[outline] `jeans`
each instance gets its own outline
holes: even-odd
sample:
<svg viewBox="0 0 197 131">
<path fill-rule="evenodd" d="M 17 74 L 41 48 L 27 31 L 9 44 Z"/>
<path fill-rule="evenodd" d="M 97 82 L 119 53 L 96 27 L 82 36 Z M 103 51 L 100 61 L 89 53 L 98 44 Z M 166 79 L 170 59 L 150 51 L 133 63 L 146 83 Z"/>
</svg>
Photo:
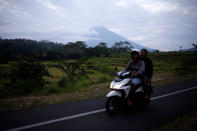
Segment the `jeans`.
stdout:
<svg viewBox="0 0 197 131">
<path fill-rule="evenodd" d="M 141 84 L 141 80 L 138 78 L 130 78 L 130 82 L 134 84 L 136 86 L 140 84 Z"/>
</svg>

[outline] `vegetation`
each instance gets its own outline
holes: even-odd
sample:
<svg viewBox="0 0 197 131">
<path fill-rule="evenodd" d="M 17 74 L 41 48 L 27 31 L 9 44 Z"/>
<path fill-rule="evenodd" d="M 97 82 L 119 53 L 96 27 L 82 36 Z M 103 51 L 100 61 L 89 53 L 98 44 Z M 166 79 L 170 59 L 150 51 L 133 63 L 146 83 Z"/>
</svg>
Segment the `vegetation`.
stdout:
<svg viewBox="0 0 197 131">
<path fill-rule="evenodd" d="M 193 111 L 188 113 L 180 116 L 174 120 L 171 121 L 165 124 L 160 127 L 156 127 L 151 130 L 154 131 L 196 131 L 197 129 L 197 110 L 195 110 Z"/>
<path fill-rule="evenodd" d="M 48 71 L 45 67 L 45 66 L 39 63 L 36 63 L 23 61 L 15 64 L 13 66 L 10 71 L 2 73 L 1 72 L 1 76 L 0 76 L 3 87 L 0 88 L 1 89 L 0 96 L 3 97 L 15 96 L 26 95 L 32 93 L 36 90 L 41 90 L 41 88 L 48 82 L 42 78 L 45 76 L 50 77 L 50 75 Z"/>
<path fill-rule="evenodd" d="M 197 43 L 193 43 L 192 45 L 196 48 L 197 48 Z"/>
<path fill-rule="evenodd" d="M 94 48 L 90 47 L 86 47 L 88 46 L 82 41 L 72 42 L 70 42 L 65 45 L 64 45 L 60 43 L 56 43 L 48 41 L 39 41 L 24 39 L 1 39 L 0 37 L 0 63 L 8 63 L 9 61 L 22 60 L 42 60 L 40 61 L 47 60 L 60 60 L 75 59 L 79 59 L 81 56 L 86 57 L 90 57 L 94 56 L 98 57 L 103 56 L 107 57 L 112 54 L 121 54 L 119 53 L 127 52 L 131 50 L 132 46 L 129 42 L 123 42 L 115 43 L 113 47 L 112 48 L 108 48 L 106 43 L 101 43 L 95 47 Z"/>
</svg>

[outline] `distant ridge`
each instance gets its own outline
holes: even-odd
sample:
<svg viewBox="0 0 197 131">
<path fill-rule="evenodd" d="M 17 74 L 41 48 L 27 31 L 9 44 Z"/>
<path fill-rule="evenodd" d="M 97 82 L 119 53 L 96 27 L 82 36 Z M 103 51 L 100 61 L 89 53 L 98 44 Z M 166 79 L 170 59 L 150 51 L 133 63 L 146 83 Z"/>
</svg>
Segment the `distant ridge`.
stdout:
<svg viewBox="0 0 197 131">
<path fill-rule="evenodd" d="M 189 49 L 185 49 L 182 51 L 197 51 L 197 48 L 190 48 Z"/>
<path fill-rule="evenodd" d="M 97 45 L 101 42 L 106 42 L 108 47 L 112 47 L 113 46 L 115 42 L 126 41 L 132 44 L 133 47 L 139 49 L 145 48 L 150 51 L 154 51 L 154 49 L 149 48 L 136 43 L 136 42 L 129 40 L 128 39 L 121 36 L 109 30 L 105 27 L 101 26 L 95 26 L 97 27 L 93 27 L 89 29 L 89 31 L 90 33 L 85 36 L 89 38 L 89 39 L 85 41 L 88 46 L 93 47 Z"/>
</svg>

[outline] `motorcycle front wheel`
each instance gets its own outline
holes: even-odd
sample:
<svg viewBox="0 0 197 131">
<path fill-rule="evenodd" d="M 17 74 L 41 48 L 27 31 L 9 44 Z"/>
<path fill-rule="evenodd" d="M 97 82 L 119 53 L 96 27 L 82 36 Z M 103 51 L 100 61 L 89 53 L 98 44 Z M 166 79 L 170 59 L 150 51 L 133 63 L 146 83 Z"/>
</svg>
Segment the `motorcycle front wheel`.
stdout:
<svg viewBox="0 0 197 131">
<path fill-rule="evenodd" d="M 120 110 L 120 98 L 117 96 L 112 96 L 114 97 L 110 97 L 107 99 L 106 106 L 106 111 L 109 113 L 107 114 L 113 115 L 119 112 Z"/>
</svg>

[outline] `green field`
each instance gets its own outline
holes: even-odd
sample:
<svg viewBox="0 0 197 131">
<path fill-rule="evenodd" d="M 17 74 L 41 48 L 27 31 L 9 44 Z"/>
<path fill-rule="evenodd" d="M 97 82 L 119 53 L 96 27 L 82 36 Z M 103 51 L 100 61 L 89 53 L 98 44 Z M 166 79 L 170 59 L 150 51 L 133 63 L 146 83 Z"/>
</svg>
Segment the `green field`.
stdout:
<svg viewBox="0 0 197 131">
<path fill-rule="evenodd" d="M 5 84 L 8 80 L 5 78 L 0 79 L 0 96 L 1 94 L 0 103 L 0 111 L 12 109 L 18 109 L 37 106 L 56 103 L 68 101 L 79 100 L 98 97 L 103 96 L 109 91 L 109 85 L 115 76 L 114 68 L 118 68 L 118 72 L 126 67 L 130 60 L 129 54 L 120 55 L 120 56 L 110 57 L 93 57 L 88 59 L 83 65 L 85 68 L 87 73 L 87 77 L 68 84 L 67 86 L 63 87 L 59 86 L 60 81 L 67 75 L 62 69 L 58 67 L 60 65 L 65 68 L 66 68 L 63 63 L 66 62 L 72 62 L 76 60 L 58 61 L 42 61 L 42 64 L 44 64 L 48 70 L 52 77 L 45 77 L 43 78 L 49 82 L 45 86 L 40 89 L 36 89 L 35 91 L 30 94 L 24 95 L 18 95 L 6 90 Z M 180 82 L 197 78 L 197 52 L 170 52 L 166 53 L 152 53 L 148 55 L 152 59 L 154 68 L 154 73 L 152 81 L 155 87 Z M 0 73 L 2 74 L 9 71 L 16 62 L 10 62 L 7 64 L 0 64 Z"/>
</svg>

